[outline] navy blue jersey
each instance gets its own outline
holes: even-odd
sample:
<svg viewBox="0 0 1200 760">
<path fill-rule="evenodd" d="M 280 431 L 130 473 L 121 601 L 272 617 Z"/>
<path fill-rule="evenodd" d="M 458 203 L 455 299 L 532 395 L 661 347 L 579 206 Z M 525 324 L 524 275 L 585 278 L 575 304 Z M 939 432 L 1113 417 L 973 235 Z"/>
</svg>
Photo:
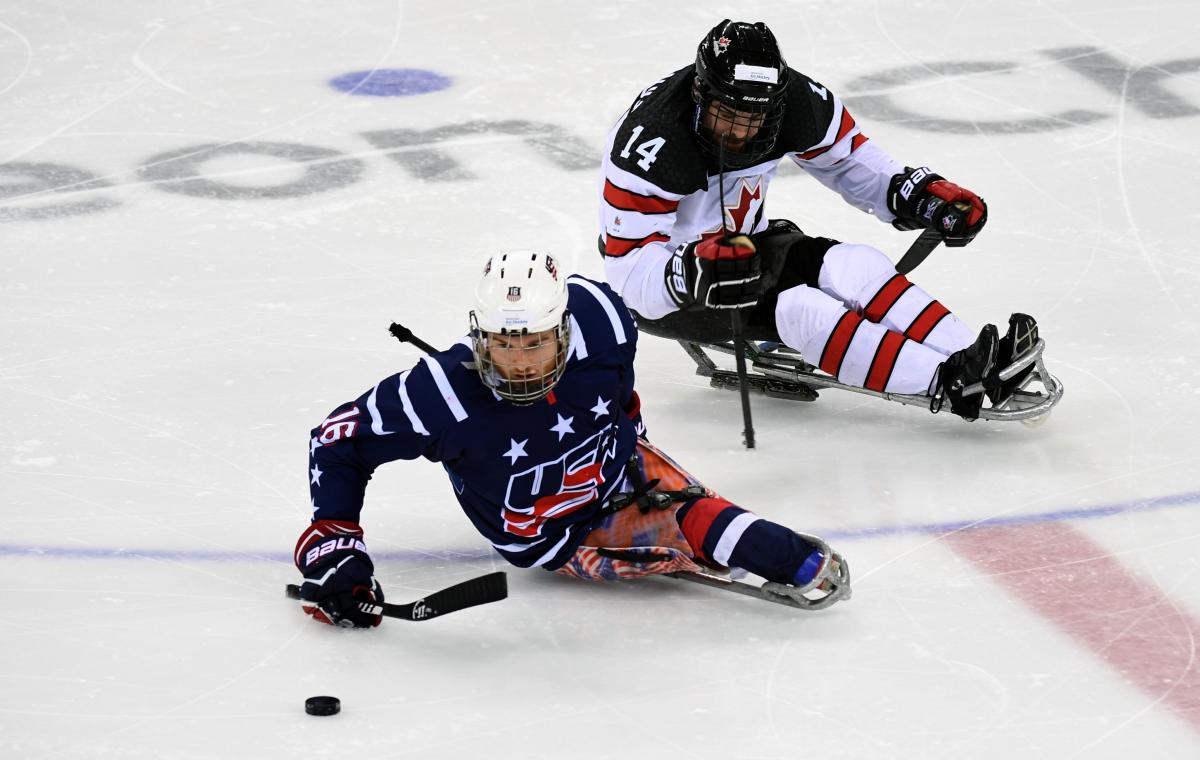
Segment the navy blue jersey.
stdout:
<svg viewBox="0 0 1200 760">
<path fill-rule="evenodd" d="M 519 566 L 554 569 L 564 564 L 591 529 L 604 502 L 623 485 L 626 463 L 634 452 L 636 436 L 633 421 L 623 412 L 633 395 L 636 325 L 625 306 L 608 285 L 575 276 L 568 278 L 568 307 L 571 329 L 567 367 L 551 394 L 529 406 L 518 406 L 501 398 L 483 383 L 475 367 L 469 338 L 448 349 L 422 358 L 414 367 L 384 380 L 352 402 L 339 406 L 312 434 L 310 446 L 310 488 L 314 518 L 359 521 L 366 485 L 376 467 L 391 460 L 425 458 L 445 466 L 454 494 L 470 521 L 507 561 Z"/>
</svg>

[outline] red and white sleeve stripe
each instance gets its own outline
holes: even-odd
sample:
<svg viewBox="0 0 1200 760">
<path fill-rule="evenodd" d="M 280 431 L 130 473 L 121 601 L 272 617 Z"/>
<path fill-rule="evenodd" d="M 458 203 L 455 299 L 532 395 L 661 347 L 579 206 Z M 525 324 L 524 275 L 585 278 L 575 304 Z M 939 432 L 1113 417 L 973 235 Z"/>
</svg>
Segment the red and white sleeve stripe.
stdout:
<svg viewBox="0 0 1200 760">
<path fill-rule="evenodd" d="M 603 189 L 602 220 L 605 255 L 619 257 L 634 253 L 646 245 L 667 242 L 670 238 L 681 196 L 667 193 L 649 183 L 610 164 L 606 164 L 606 176 Z"/>
<path fill-rule="evenodd" d="M 833 117 L 822 140 L 808 149 L 790 154 L 794 161 L 803 167 L 826 168 L 844 159 L 866 142 L 868 138 L 862 133 L 854 119 L 836 96 L 833 96 Z"/>
<path fill-rule="evenodd" d="M 663 272 L 671 254 L 669 246 L 676 222 L 677 210 L 684 195 L 667 192 L 643 178 L 617 167 L 606 157 L 604 163 L 605 176 L 600 207 L 601 239 L 604 256 L 606 277 L 630 308 L 649 319 L 657 319 L 678 308 L 667 294 Z"/>
</svg>

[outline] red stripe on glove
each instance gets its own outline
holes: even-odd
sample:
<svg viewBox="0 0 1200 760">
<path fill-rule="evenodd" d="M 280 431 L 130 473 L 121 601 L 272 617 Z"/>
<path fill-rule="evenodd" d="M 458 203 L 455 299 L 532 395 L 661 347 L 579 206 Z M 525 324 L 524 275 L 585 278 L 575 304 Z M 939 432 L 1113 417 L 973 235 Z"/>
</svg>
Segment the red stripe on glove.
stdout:
<svg viewBox="0 0 1200 760">
<path fill-rule="evenodd" d="M 330 520 L 321 520 L 313 523 L 301 534 L 297 541 L 294 552 L 294 561 L 297 567 L 303 571 L 299 561 L 306 550 L 315 542 L 332 535 L 345 535 L 362 538 L 363 532 L 359 524 L 350 521 Z"/>
</svg>

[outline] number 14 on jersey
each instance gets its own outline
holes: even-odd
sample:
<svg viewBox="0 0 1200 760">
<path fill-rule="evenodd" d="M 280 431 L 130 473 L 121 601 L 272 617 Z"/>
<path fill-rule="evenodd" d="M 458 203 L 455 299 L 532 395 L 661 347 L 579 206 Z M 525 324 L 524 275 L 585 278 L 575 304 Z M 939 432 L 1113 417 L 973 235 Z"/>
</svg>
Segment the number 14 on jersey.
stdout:
<svg viewBox="0 0 1200 760">
<path fill-rule="evenodd" d="M 661 137 L 656 137 L 640 143 L 634 148 L 634 144 L 639 138 L 643 130 L 643 126 L 639 125 L 633 128 L 630 138 L 619 155 L 623 158 L 630 158 L 632 149 L 643 158 L 636 163 L 643 171 L 649 171 L 651 165 L 656 159 L 658 151 L 665 145 L 665 139 Z"/>
</svg>

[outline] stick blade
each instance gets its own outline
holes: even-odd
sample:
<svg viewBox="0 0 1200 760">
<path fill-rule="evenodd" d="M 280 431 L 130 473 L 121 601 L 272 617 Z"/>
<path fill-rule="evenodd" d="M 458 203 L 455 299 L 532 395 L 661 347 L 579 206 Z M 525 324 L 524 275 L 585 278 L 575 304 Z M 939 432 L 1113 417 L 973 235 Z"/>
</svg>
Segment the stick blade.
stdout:
<svg viewBox="0 0 1200 760">
<path fill-rule="evenodd" d="M 471 607 L 502 600 L 508 597 L 507 574 L 501 570 L 492 573 L 474 578 L 435 592 L 426 597 L 404 605 L 383 605 L 383 615 L 391 617 L 398 617 L 415 621 L 424 620 Z"/>
<path fill-rule="evenodd" d="M 405 604 L 386 603 L 374 606 L 369 612 L 392 618 L 414 621 L 426 620 L 464 609 L 505 599 L 508 595 L 507 574 L 501 570 L 474 578 L 435 592 L 424 598 Z M 289 583 L 285 588 L 286 596 L 291 599 L 301 599 L 300 586 Z"/>
<path fill-rule="evenodd" d="M 940 233 L 935 229 L 930 228 L 923 231 L 912 244 L 902 257 L 895 267 L 898 273 L 904 275 L 909 273 L 925 260 L 928 256 L 942 241 Z"/>
</svg>

